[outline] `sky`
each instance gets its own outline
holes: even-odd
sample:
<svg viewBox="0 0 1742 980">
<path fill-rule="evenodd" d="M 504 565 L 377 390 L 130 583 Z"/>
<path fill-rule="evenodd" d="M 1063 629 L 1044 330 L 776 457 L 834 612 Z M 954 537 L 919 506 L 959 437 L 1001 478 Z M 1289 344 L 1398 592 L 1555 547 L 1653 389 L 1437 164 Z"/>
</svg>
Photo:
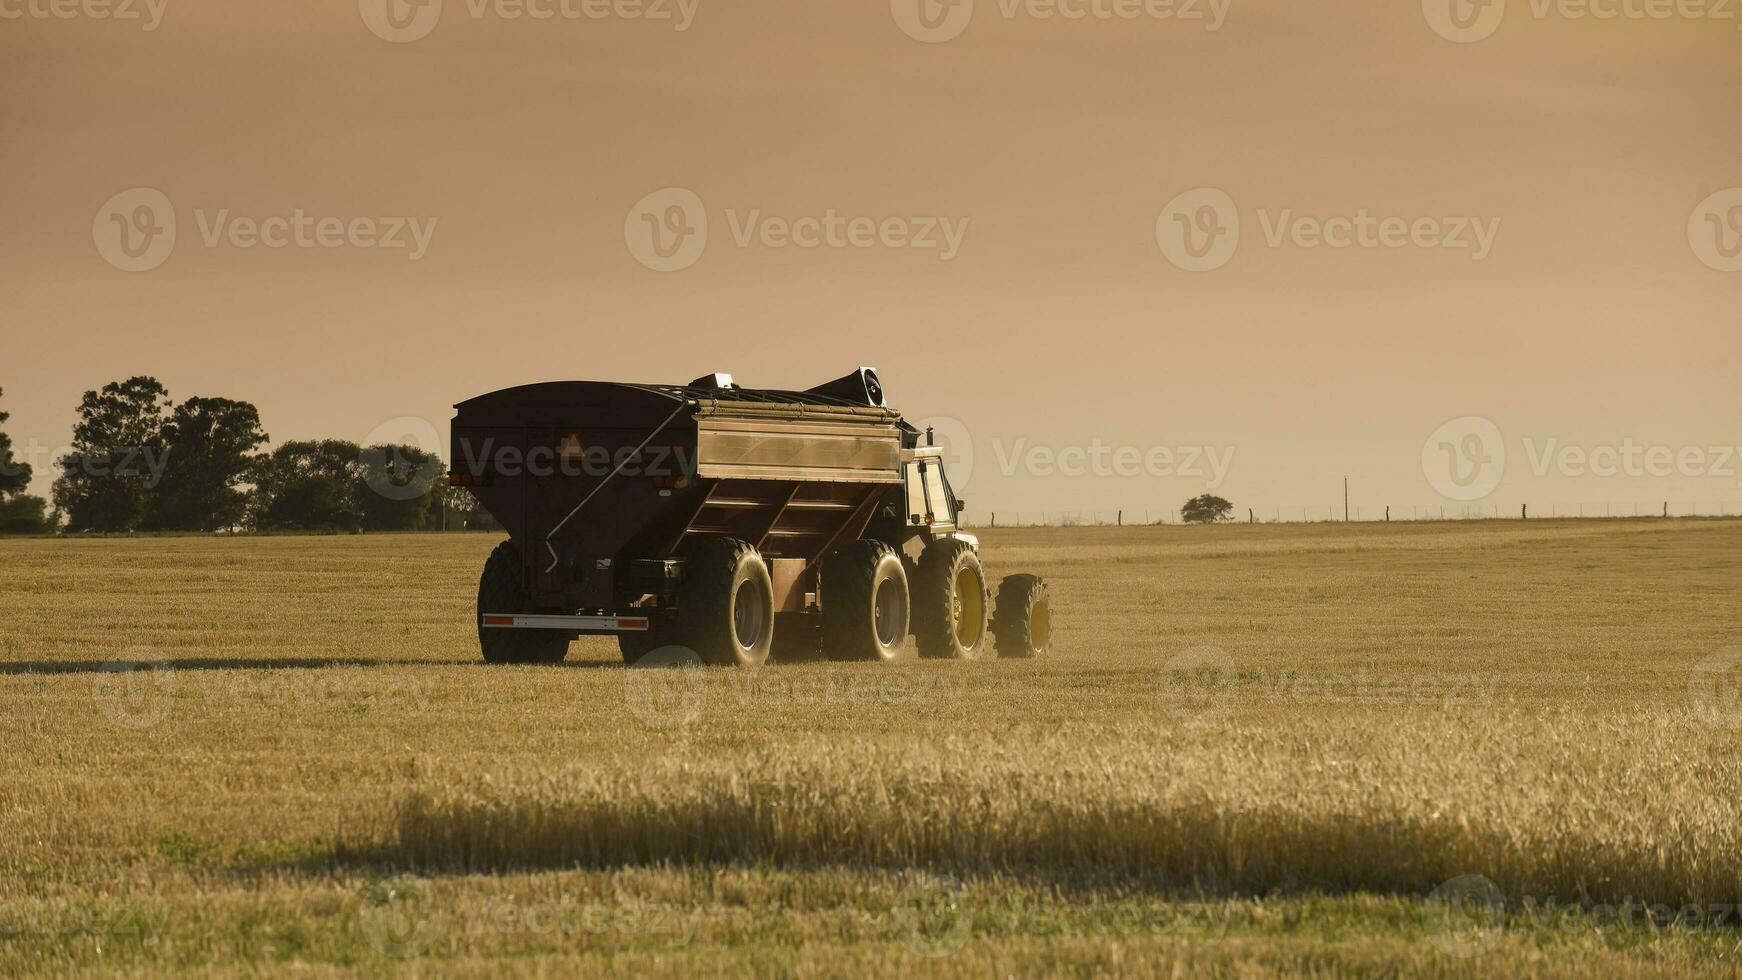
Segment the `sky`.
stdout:
<svg viewBox="0 0 1742 980">
<path fill-rule="evenodd" d="M 947 440 L 970 514 L 1165 517 L 1193 494 L 1214 491 L 1260 519 L 1341 516 L 1345 476 L 1355 516 L 1492 513 L 1742 512 L 1742 14 L 1733 3 L 1546 0 L 1285 3 L 1278 0 L 811 0 L 349 0 L 285 5 L 198 0 L 0 0 L 0 408 L 44 495 L 82 392 L 137 373 L 157 376 L 176 398 L 222 396 L 255 402 L 272 440 L 445 434 L 453 403 L 502 386 L 564 378 L 676 383 L 719 370 L 752 387 L 805 387 L 874 364 L 894 405 Z"/>
</svg>

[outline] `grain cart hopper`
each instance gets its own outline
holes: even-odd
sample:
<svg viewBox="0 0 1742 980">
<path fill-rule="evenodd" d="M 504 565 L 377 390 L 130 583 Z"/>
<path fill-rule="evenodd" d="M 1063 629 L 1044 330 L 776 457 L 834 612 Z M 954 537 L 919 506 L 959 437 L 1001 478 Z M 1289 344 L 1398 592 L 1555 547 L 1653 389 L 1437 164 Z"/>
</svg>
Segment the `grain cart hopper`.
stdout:
<svg viewBox="0 0 1742 980">
<path fill-rule="evenodd" d="M 777 648 L 802 654 L 820 648 L 837 659 L 891 659 L 911 631 L 925 658 L 975 658 L 986 647 L 988 597 L 976 539 L 957 527 L 962 505 L 949 487 L 941 451 L 886 405 L 874 370 L 865 369 L 807 391 L 748 389 L 718 374 L 684 385 L 573 381 L 532 384 L 484 394 L 455 406 L 450 483 L 466 487 L 511 536 L 488 557 L 478 589 L 478 629 L 485 660 L 502 663 L 560 662 L 575 636 L 612 634 L 630 664 L 657 647 L 685 646 L 710 665 L 759 665 Z M 1050 643 L 1050 605 L 1045 583 L 1027 574 L 1004 579 L 990 628 L 1001 656 L 1033 656 Z"/>
</svg>

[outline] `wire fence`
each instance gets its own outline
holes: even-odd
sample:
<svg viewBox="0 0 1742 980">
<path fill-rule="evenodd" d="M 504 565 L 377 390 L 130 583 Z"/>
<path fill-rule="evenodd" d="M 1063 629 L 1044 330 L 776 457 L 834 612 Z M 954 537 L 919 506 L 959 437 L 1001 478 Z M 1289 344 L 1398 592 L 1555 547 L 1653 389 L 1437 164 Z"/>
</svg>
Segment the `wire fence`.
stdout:
<svg viewBox="0 0 1742 980">
<path fill-rule="evenodd" d="M 1350 505 L 1346 513 L 1342 505 L 1236 508 L 1226 517 L 1227 522 L 1277 524 L 1356 522 L 1404 522 L 1469 520 L 1670 518 L 1675 517 L 1742 517 L 1742 500 L 1702 502 L 1660 502 L 1546 503 L 1503 507 L 1497 504 L 1444 504 L 1393 506 Z M 1079 527 L 1136 526 L 1184 523 L 1178 509 L 1119 509 L 1111 510 L 1001 510 L 979 515 L 963 514 L 965 527 Z"/>
</svg>

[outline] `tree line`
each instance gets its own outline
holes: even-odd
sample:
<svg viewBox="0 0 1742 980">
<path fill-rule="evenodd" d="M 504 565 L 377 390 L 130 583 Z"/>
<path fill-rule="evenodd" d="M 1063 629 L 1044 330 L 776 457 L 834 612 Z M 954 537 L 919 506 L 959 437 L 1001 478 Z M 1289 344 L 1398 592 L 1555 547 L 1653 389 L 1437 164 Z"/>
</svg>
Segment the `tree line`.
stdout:
<svg viewBox="0 0 1742 980">
<path fill-rule="evenodd" d="M 468 495 L 447 485 L 442 459 L 411 445 L 364 445 L 337 439 L 290 441 L 263 452 L 269 438 L 254 404 L 226 398 L 195 396 L 176 404 L 155 377 L 138 376 L 83 393 L 70 450 L 53 462 L 58 472 L 52 488 L 53 509 L 41 498 L 23 493 L 33 476 L 30 465 L 15 458 L 9 438 L 0 430 L 0 533 L 175 531 L 210 532 L 228 530 L 350 532 L 430 529 L 448 524 L 443 518 L 458 511 L 455 527 L 487 521 Z"/>
</svg>

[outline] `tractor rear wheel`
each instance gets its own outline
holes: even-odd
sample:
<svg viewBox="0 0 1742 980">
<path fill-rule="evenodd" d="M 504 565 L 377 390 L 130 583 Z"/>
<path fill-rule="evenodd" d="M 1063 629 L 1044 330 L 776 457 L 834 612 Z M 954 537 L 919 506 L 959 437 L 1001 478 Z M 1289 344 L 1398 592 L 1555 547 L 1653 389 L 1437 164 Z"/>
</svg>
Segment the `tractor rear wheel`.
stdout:
<svg viewBox="0 0 1742 980">
<path fill-rule="evenodd" d="M 829 657 L 836 660 L 889 661 L 895 658 L 909 630 L 909 594 L 905 571 L 897 551 L 885 542 L 867 539 L 850 542 L 831 552 L 823 561 L 821 575 L 823 646 Z"/>
<path fill-rule="evenodd" d="M 919 656 L 930 659 L 974 659 L 980 655 L 985 643 L 987 594 L 983 570 L 976 550 L 965 541 L 952 538 L 934 542 L 926 548 L 919 559 L 914 592 L 914 633 Z"/>
<path fill-rule="evenodd" d="M 999 589 L 991 627 L 999 656 L 1005 658 L 1030 658 L 1048 653 L 1051 643 L 1050 597 L 1047 585 L 1041 577 L 1030 574 L 1015 574 L 1003 579 Z"/>
<path fill-rule="evenodd" d="M 504 664 L 547 664 L 561 662 L 566 656 L 570 641 L 569 636 L 559 631 L 483 626 L 483 616 L 487 613 L 529 613 L 529 597 L 523 581 L 523 565 L 519 549 L 512 541 L 504 541 L 495 548 L 487 559 L 480 579 L 477 602 L 478 630 L 482 654 L 486 662 Z"/>
<path fill-rule="evenodd" d="M 702 541 L 688 556 L 679 595 L 680 642 L 694 650 L 706 665 L 758 667 L 767 660 L 772 646 L 774 619 L 772 585 L 767 566 L 754 545 L 734 538 L 715 538 Z"/>
</svg>

